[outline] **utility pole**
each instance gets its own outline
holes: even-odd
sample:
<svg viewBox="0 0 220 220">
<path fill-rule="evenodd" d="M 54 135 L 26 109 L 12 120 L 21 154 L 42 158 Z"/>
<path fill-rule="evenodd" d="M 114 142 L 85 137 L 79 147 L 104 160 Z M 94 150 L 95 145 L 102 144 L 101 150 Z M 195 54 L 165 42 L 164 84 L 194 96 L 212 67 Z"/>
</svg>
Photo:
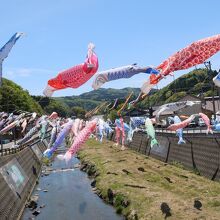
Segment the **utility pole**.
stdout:
<svg viewBox="0 0 220 220">
<path fill-rule="evenodd" d="M 218 87 L 218 95 L 219 97 L 218 98 L 219 98 L 219 103 L 220 103 L 220 88 Z M 218 75 L 220 73 L 220 68 L 218 72 Z M 218 110 L 219 110 L 219 107 L 218 107 Z M 219 105 L 218 105 L 219 106 Z"/>
<path fill-rule="evenodd" d="M 209 61 L 205 62 L 204 63 L 204 64 L 207 70 L 207 73 L 210 79 L 210 81 L 212 88 L 212 97 L 213 107 L 214 119 L 216 119 L 216 112 L 215 105 L 214 90 L 214 83 L 211 76 L 212 69 L 211 68 L 211 62 Z"/>
</svg>

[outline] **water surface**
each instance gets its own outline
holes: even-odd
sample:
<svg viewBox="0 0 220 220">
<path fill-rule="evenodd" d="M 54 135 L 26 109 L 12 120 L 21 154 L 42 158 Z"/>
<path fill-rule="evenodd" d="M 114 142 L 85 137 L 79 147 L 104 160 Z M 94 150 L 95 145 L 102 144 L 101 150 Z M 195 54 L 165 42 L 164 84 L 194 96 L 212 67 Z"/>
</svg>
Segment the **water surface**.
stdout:
<svg viewBox="0 0 220 220">
<path fill-rule="evenodd" d="M 92 191 L 91 185 L 91 180 L 87 176 L 87 174 L 83 172 L 78 169 L 72 169 L 73 165 L 79 163 L 78 159 L 73 158 L 71 166 L 67 166 L 64 161 L 59 161 L 56 157 L 51 168 L 54 170 L 47 176 L 41 177 L 37 186 L 33 194 L 39 194 L 38 205 L 37 210 L 40 210 L 40 214 L 35 217 L 33 216 L 31 211 L 27 208 L 25 210 L 22 219 L 25 220 L 29 220 L 33 217 L 38 220 L 122 220 L 123 218 L 115 213 L 114 208 L 106 204 Z M 39 208 L 39 206 L 44 204 L 47 205 L 43 208 Z M 48 190 L 48 192 L 43 192 L 43 190 Z M 64 170 L 69 167 L 70 169 Z"/>
</svg>

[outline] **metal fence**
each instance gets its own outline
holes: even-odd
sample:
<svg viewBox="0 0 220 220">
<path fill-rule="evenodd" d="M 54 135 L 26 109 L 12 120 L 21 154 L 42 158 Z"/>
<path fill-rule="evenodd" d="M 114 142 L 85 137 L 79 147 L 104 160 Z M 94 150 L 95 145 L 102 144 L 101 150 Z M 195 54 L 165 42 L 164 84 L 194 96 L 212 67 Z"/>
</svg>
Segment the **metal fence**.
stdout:
<svg viewBox="0 0 220 220">
<path fill-rule="evenodd" d="M 206 134 L 206 129 L 188 129 L 184 131 L 184 138 L 186 142 L 185 144 L 178 145 L 178 138 L 175 132 L 169 131 L 165 129 L 156 129 L 156 138 L 158 141 L 158 146 L 151 147 L 150 143 L 151 141 L 148 137 L 147 133 L 143 131 L 139 131 L 134 133 L 132 142 L 126 142 L 126 146 L 131 149 L 141 153 L 148 156 L 158 159 L 166 163 L 178 163 L 182 165 L 187 169 L 194 170 L 197 174 L 202 175 L 212 180 L 220 180 L 220 133 L 217 132 L 213 134 Z M 113 134 L 110 139 L 115 141 L 115 134 Z"/>
</svg>

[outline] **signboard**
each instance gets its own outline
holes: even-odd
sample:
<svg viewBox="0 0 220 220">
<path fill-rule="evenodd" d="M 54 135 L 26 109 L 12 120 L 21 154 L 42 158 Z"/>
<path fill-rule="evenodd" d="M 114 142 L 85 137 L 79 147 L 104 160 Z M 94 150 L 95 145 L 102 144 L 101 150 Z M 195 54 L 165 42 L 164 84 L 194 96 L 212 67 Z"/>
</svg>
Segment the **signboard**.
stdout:
<svg viewBox="0 0 220 220">
<path fill-rule="evenodd" d="M 20 197 L 20 195 L 23 190 L 25 186 L 28 181 L 28 178 L 24 171 L 20 165 L 16 158 L 13 159 L 5 165 L 0 168 L 0 172 L 11 189 L 14 193 Z"/>
</svg>

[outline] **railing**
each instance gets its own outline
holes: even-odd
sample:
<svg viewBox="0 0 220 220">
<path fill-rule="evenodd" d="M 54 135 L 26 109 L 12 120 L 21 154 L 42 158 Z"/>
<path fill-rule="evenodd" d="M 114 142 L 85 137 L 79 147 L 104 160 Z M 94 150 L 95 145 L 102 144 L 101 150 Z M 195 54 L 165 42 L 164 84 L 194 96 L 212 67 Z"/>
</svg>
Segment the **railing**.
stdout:
<svg viewBox="0 0 220 220">
<path fill-rule="evenodd" d="M 3 145 L 2 142 L 2 137 L 0 137 L 1 141 L 1 143 L 0 156 L 11 155 L 9 154 L 14 154 L 22 150 L 27 147 L 29 147 L 35 144 L 40 142 L 41 140 L 40 141 L 38 134 L 37 136 L 31 139 L 25 143 L 21 145 L 20 146 L 15 148 L 13 147 L 3 148 L 4 143 Z M 48 130 L 45 135 L 44 140 L 48 138 L 50 135 L 51 130 Z M 9 143 L 14 143 L 15 145 L 17 140 L 15 140 L 15 139 Z"/>
<path fill-rule="evenodd" d="M 204 176 L 212 180 L 220 181 L 220 132 L 214 132 L 214 134 L 206 134 L 206 128 L 193 128 L 185 129 L 183 137 L 185 144 L 178 145 L 178 138 L 176 132 L 168 130 L 164 128 L 156 128 L 156 138 L 158 142 L 158 145 L 151 146 L 151 138 L 147 134 L 146 130 L 140 130 L 134 133 L 132 142 L 126 142 L 126 146 L 131 149 L 143 154 L 160 160 L 166 163 L 177 163 L 186 168 L 194 171 L 199 174 Z M 115 142 L 114 134 L 109 138 Z"/>
<path fill-rule="evenodd" d="M 208 133 L 207 135 L 207 128 L 203 127 L 197 127 L 195 128 L 185 128 L 183 129 L 183 133 L 184 137 L 190 136 L 191 137 L 199 138 L 200 137 L 204 137 L 204 133 L 206 137 L 219 138 L 220 132 L 218 131 L 213 131 L 212 135 L 211 133 Z M 172 131 L 168 130 L 165 128 L 156 128 L 155 130 L 156 134 L 160 135 L 161 134 L 166 134 L 164 133 L 176 135 L 176 131 Z"/>
</svg>

